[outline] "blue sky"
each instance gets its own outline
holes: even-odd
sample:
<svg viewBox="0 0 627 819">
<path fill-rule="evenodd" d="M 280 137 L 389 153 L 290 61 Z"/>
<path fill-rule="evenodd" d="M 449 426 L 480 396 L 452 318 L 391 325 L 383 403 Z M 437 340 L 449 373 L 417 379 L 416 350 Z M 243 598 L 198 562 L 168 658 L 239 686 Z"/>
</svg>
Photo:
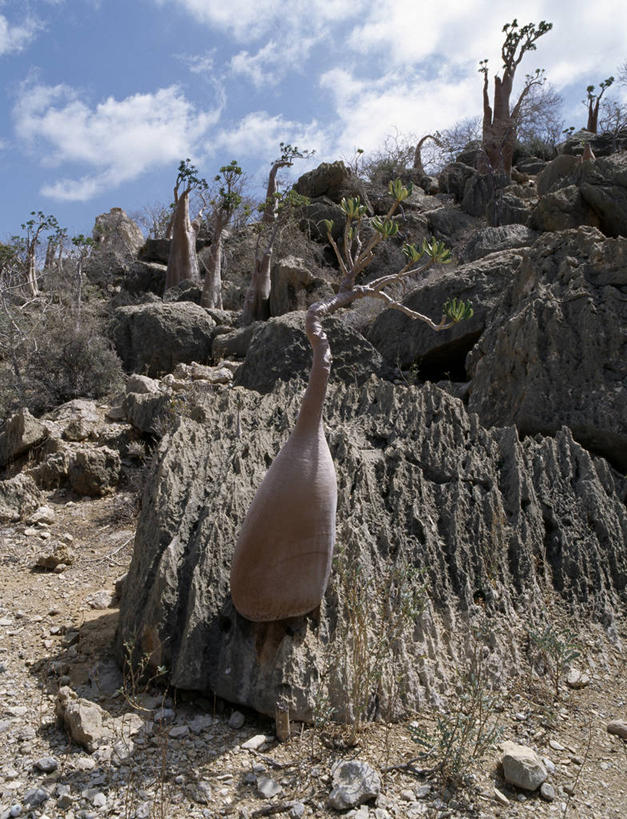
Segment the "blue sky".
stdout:
<svg viewBox="0 0 627 819">
<path fill-rule="evenodd" d="M 132 213 L 154 203 L 168 203 L 179 159 L 190 156 L 209 180 L 221 166 L 236 157 L 248 174 L 251 187 L 259 191 L 281 140 L 316 150 L 316 161 L 296 166 L 297 175 L 321 160 L 350 159 L 356 147 L 375 151 L 394 130 L 419 136 L 480 113 L 481 87 L 477 61 L 488 56 L 492 69 L 498 69 L 502 25 L 517 16 L 520 24 L 550 20 L 555 28 L 539 40 L 537 51 L 525 56 L 519 75 L 543 66 L 551 83 L 566 99 L 564 115 L 567 124 L 585 125 L 584 86 L 601 81 L 627 60 L 627 4 L 622 0 L 517 0 L 442 0 L 430 3 L 413 0 L 111 0 L 0 0 L 1 115 L 0 120 L 0 241 L 17 232 L 32 209 L 54 214 L 71 233 L 90 233 L 96 215 L 117 205 Z"/>
</svg>

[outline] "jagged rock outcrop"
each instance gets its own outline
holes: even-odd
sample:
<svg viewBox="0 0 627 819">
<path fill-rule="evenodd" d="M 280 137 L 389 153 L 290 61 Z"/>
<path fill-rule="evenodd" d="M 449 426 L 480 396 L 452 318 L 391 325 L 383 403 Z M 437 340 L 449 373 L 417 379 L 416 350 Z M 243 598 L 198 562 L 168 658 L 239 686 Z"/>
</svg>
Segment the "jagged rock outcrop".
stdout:
<svg viewBox="0 0 627 819">
<path fill-rule="evenodd" d="M 113 253 L 123 258 L 135 256 L 144 243 L 145 239 L 142 232 L 136 223 L 120 207 L 112 207 L 108 213 L 101 214 L 96 217 L 92 235 L 96 244 L 99 249 Z"/>
<path fill-rule="evenodd" d="M 326 197 L 336 204 L 340 203 L 342 197 L 349 197 L 360 196 L 362 202 L 366 202 L 367 198 L 363 181 L 358 177 L 341 161 L 330 163 L 322 163 L 314 169 L 302 175 L 297 181 L 293 188 L 301 195 L 313 199 L 321 197 Z"/>
<path fill-rule="evenodd" d="M 505 251 L 511 249 L 517 249 L 530 246 L 537 237 L 537 233 L 525 225 L 519 224 L 512 224 L 504 226 L 483 228 L 475 232 L 459 254 L 462 261 L 469 262 L 477 260 L 492 253 Z"/>
<path fill-rule="evenodd" d="M 44 497 L 31 477 L 24 474 L 19 474 L 9 479 L 0 481 L 0 523 L 19 521 L 34 511 L 44 503 Z"/>
<path fill-rule="evenodd" d="M 627 239 L 609 239 L 590 226 L 556 234 L 545 234 L 526 252 L 520 271 L 467 362 L 472 378 L 469 406 L 486 425 L 516 424 L 522 434 L 553 433 L 564 425 L 571 429 L 575 439 L 594 452 L 601 453 L 622 471 L 627 470 L 627 353 L 625 289 L 627 285 Z"/>
<path fill-rule="evenodd" d="M 113 316 L 111 334 L 114 344 L 126 370 L 146 374 L 153 377 L 173 370 L 178 363 L 205 362 L 209 359 L 216 323 L 202 307 L 190 302 L 153 303 L 117 308 Z"/>
<path fill-rule="evenodd" d="M 330 388 L 325 414 L 329 442 L 338 474 L 337 550 L 331 580 L 319 612 L 283 623 L 253 624 L 235 613 L 228 594 L 230 562 L 237 533 L 266 468 L 290 432 L 298 410 L 300 386 L 292 381 L 265 395 L 239 389 L 222 391 L 194 407 L 194 420 L 182 417 L 158 448 L 146 486 L 129 575 L 122 596 L 116 649 L 121 660 L 129 646 L 156 665 L 165 664 L 175 687 L 207 691 L 273 716 L 278 702 L 296 719 L 311 719 L 315 702 L 324 697 L 340 721 L 355 714 L 394 716 L 436 697 L 471 650 L 470 626 L 481 621 L 485 626 L 484 665 L 496 685 L 519 671 L 525 624 L 546 623 L 547 610 L 567 605 L 573 618 L 578 612 L 612 630 L 612 611 L 625 600 L 627 515 L 606 462 L 582 449 L 564 428 L 553 438 L 532 437 L 520 443 L 515 428 L 487 430 L 456 400 L 434 386 L 407 389 L 374 378 L 359 388 L 340 383 Z"/>
<path fill-rule="evenodd" d="M 305 378 L 311 365 L 312 353 L 305 332 L 305 312 L 293 312 L 257 324 L 247 350 L 244 362 L 235 375 L 234 384 L 263 392 L 270 392 L 277 380 L 287 381 L 300 373 Z M 331 380 L 343 380 L 352 384 L 362 384 L 373 372 L 384 377 L 392 376 L 392 369 L 384 363 L 380 355 L 363 336 L 336 317 L 330 317 L 322 323 L 330 339 L 333 357 Z"/>
<path fill-rule="evenodd" d="M 2 469 L 13 460 L 26 453 L 33 447 L 43 442 L 48 434 L 46 427 L 39 421 L 32 416 L 28 409 L 22 408 L 10 417 L 6 422 L 0 434 L 0 469 Z"/>
<path fill-rule="evenodd" d="M 303 259 L 292 256 L 287 256 L 277 261 L 273 266 L 271 271 L 270 316 L 277 316 L 297 310 L 304 310 L 314 302 L 328 298 L 333 295 L 331 285 L 312 273 Z"/>
<path fill-rule="evenodd" d="M 418 363 L 419 376 L 437 380 L 445 377 L 447 372 L 466 381 L 464 369 L 465 357 L 489 322 L 491 314 L 520 267 L 522 251 L 506 251 L 493 254 L 450 271 L 446 270 L 434 280 L 419 284 L 403 301 L 404 305 L 429 316 L 439 322 L 444 304 L 448 298 L 455 297 L 472 302 L 474 316 L 442 332 L 435 332 L 423 322 L 413 320 L 398 310 L 388 309 L 380 313 L 366 333 L 368 339 L 390 365 L 405 368 Z"/>
</svg>

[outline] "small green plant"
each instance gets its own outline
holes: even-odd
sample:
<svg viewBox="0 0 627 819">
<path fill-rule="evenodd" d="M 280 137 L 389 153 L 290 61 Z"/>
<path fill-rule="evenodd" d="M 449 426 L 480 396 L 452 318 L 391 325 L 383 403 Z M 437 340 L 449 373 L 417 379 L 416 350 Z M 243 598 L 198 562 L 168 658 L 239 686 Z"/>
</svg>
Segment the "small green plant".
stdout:
<svg viewBox="0 0 627 819">
<path fill-rule="evenodd" d="M 534 645 L 539 651 L 552 681 L 555 699 L 559 699 L 560 687 L 564 674 L 573 660 L 581 655 L 578 646 L 575 635 L 569 629 L 556 627 L 552 624 L 548 624 L 542 631 L 532 629 L 528 631 L 530 643 Z"/>
<path fill-rule="evenodd" d="M 410 726 L 410 733 L 414 741 L 424 749 L 427 756 L 435 758 L 437 771 L 444 785 L 461 785 L 471 760 L 482 760 L 500 740 L 504 729 L 498 723 L 497 712 L 501 704 L 498 697 L 489 687 L 484 660 L 484 645 L 481 639 L 481 633 L 476 631 L 473 636 L 473 652 L 468 668 L 459 678 L 456 697 L 450 710 L 438 716 L 434 730 L 430 731 L 418 725 Z"/>
</svg>

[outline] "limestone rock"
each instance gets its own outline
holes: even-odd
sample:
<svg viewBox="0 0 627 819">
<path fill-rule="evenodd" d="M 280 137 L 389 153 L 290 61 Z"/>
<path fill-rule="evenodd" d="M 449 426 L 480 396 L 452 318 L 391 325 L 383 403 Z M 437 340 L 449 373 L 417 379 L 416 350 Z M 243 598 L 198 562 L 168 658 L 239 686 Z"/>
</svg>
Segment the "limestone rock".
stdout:
<svg viewBox="0 0 627 819">
<path fill-rule="evenodd" d="M 60 566 L 68 566 L 73 564 L 75 560 L 75 555 L 72 549 L 66 544 L 55 544 L 52 551 L 42 555 L 37 560 L 36 567 L 50 571 L 54 571 Z"/>
<path fill-rule="evenodd" d="M 341 761 L 334 766 L 332 773 L 333 788 L 328 798 L 328 805 L 337 810 L 345 810 L 356 807 L 376 798 L 380 792 L 381 782 L 378 773 L 368 764 L 360 760 L 352 760 L 348 761 Z"/>
<path fill-rule="evenodd" d="M 0 482 L 0 522 L 16 522 L 28 516 L 43 504 L 44 498 L 32 477 L 23 474 L 19 474 L 11 478 Z"/>
<path fill-rule="evenodd" d="M 330 285 L 312 274 L 303 259 L 293 256 L 287 256 L 277 261 L 271 269 L 270 315 L 277 316 L 297 310 L 303 310 L 316 301 L 332 296 L 333 292 Z"/>
<path fill-rule="evenodd" d="M 179 362 L 206 361 L 210 358 L 215 325 L 214 320 L 198 305 L 188 302 L 175 303 L 158 303 L 117 308 L 113 316 L 112 338 L 126 371 L 139 372 L 153 377 L 165 372 L 171 372 Z"/>
<path fill-rule="evenodd" d="M 314 241 L 327 244 L 327 232 L 323 221 L 328 220 L 333 222 L 331 233 L 336 240 L 340 239 L 343 234 L 345 222 L 345 215 L 340 206 L 329 198 L 324 196 L 299 209 L 299 228 Z"/>
<path fill-rule="evenodd" d="M 68 476 L 71 489 L 78 494 L 96 497 L 101 496 L 112 490 L 118 483 L 121 467 L 121 459 L 117 452 L 106 447 L 88 448 L 77 451 L 70 460 Z"/>
<path fill-rule="evenodd" d="M 525 225 L 517 224 L 510 224 L 505 226 L 484 228 L 475 232 L 459 254 L 464 262 L 474 261 L 492 253 L 501 252 L 511 249 L 518 249 L 532 245 L 538 234 Z"/>
<path fill-rule="evenodd" d="M 62 722 L 69 733 L 73 741 L 84 747 L 91 753 L 96 749 L 102 740 L 109 736 L 103 725 L 103 711 L 96 703 L 80 698 L 67 686 L 62 686 L 58 692 L 56 706 L 56 715 Z"/>
<path fill-rule="evenodd" d="M 467 182 L 473 179 L 479 175 L 476 169 L 470 165 L 460 161 L 457 161 L 446 166 L 440 173 L 438 179 L 440 192 L 453 194 L 457 203 L 463 200 Z"/>
<path fill-rule="evenodd" d="M 0 469 L 21 455 L 27 452 L 33 447 L 41 443 L 46 437 L 48 433 L 46 427 L 41 422 L 34 418 L 26 408 L 22 408 L 7 420 L 0 434 Z"/>
<path fill-rule="evenodd" d="M 305 313 L 294 312 L 258 324 L 250 343 L 244 362 L 235 375 L 234 384 L 263 392 L 269 392 L 277 380 L 286 381 L 296 377 L 307 377 L 312 358 L 311 349 L 305 333 Z M 342 379 L 354 384 L 363 383 L 373 372 L 382 375 L 390 375 L 390 368 L 385 365 L 381 357 L 367 340 L 336 317 L 329 317 L 322 324 L 329 336 L 333 351 L 332 380 Z"/>
<path fill-rule="evenodd" d="M 581 193 L 583 199 L 598 216 L 600 229 L 608 236 L 627 236 L 627 149 L 607 157 L 583 163 L 579 185 Z"/>
<path fill-rule="evenodd" d="M 135 256 L 144 243 L 144 236 L 137 224 L 119 207 L 112 207 L 109 212 L 96 217 L 92 235 L 97 247 L 103 250 L 112 251 L 123 256 Z"/>
<path fill-rule="evenodd" d="M 400 576 L 408 582 L 405 591 L 425 600 L 423 612 L 405 626 L 382 662 L 404 680 L 402 693 L 388 691 L 385 672 L 363 693 L 369 706 L 396 717 L 438 698 L 455 668 L 465 661 L 470 624 L 482 613 L 474 600 L 479 595 L 491 623 L 489 668 L 498 682 L 518 675 L 523 650 L 515 636 L 531 618 L 546 618 L 547 601 L 564 597 L 575 610 L 602 612 L 607 627 L 625 595 L 627 516 L 608 465 L 576 444 L 568 432 L 519 441 L 515 428 L 485 430 L 461 402 L 429 383 L 419 390 L 372 379 L 357 388 L 339 381 L 329 387 L 324 419 L 338 477 L 338 542 L 341 546 L 320 611 L 287 623 L 253 624 L 235 613 L 229 595 L 229 575 L 234 543 L 257 486 L 294 425 L 303 383 L 277 384 L 269 395 L 235 388 L 199 398 L 191 418 L 180 418 L 158 447 L 146 485 L 129 574 L 121 600 L 116 652 L 122 659 L 125 643 L 136 637 L 139 658 L 149 652 L 155 665 L 167 665 L 171 683 L 179 688 L 209 692 L 273 717 L 280 700 L 295 720 L 311 720 L 316 696 L 325 696 L 341 721 L 354 713 L 346 682 L 354 671 L 344 648 L 351 631 L 350 590 L 356 587 L 352 566 L 359 569 L 359 587 L 367 585 L 370 593 L 358 597 L 367 626 L 363 635 L 374 655 L 386 625 L 380 613 L 393 607 Z M 347 657 L 340 674 L 323 676 L 332 656 Z"/>
<path fill-rule="evenodd" d="M 581 166 L 581 158 L 569 155 L 562 154 L 554 158 L 536 178 L 536 188 L 539 195 L 543 196 L 556 188 L 563 187 L 568 183 L 564 180 L 569 180 Z"/>
<path fill-rule="evenodd" d="M 472 229 L 478 226 L 478 219 L 467 214 L 462 211 L 457 207 L 452 205 L 447 205 L 435 210 L 429 211 L 427 215 L 429 229 L 439 240 L 443 241 L 449 246 L 455 245 L 459 241 L 464 239 L 470 235 Z"/>
<path fill-rule="evenodd" d="M 367 337 L 388 364 L 406 368 L 417 362 L 420 377 L 438 380 L 448 372 L 453 380 L 465 380 L 464 360 L 467 352 L 472 348 L 487 325 L 503 293 L 520 268 L 522 252 L 505 252 L 493 254 L 444 273 L 435 280 L 419 284 L 403 301 L 404 305 L 429 316 L 435 321 L 439 321 L 445 301 L 452 296 L 472 302 L 474 316 L 446 330 L 437 333 L 423 322 L 412 319 L 397 310 L 390 309 L 382 311 L 366 332 Z"/>
<path fill-rule="evenodd" d="M 507 740 L 502 746 L 503 754 L 501 759 L 505 780 L 509 783 L 524 790 L 534 791 L 547 779 L 547 773 L 541 761 L 535 752 L 530 748 Z"/>
<path fill-rule="evenodd" d="M 140 259 L 132 263 L 129 267 L 123 279 L 123 284 L 124 290 L 131 294 L 136 295 L 146 293 L 151 293 L 157 296 L 161 296 L 164 292 L 167 267 L 167 262 L 149 261 Z"/>
<path fill-rule="evenodd" d="M 625 302 L 621 294 L 627 284 L 627 239 L 606 239 L 594 228 L 582 227 L 561 233 L 543 235 L 525 255 L 521 268 L 511 288 L 492 315 L 491 323 L 468 357 L 467 366 L 472 378 L 469 408 L 478 413 L 484 425 L 502 425 L 515 423 L 522 434 L 552 433 L 564 425 L 570 428 L 575 439 L 591 450 L 603 454 L 623 472 L 627 469 L 627 344 L 624 328 L 627 320 Z"/>
<path fill-rule="evenodd" d="M 212 348 L 212 355 L 214 359 L 229 358 L 244 358 L 246 354 L 252 338 L 259 325 L 258 321 L 247 326 L 222 333 L 216 335 L 213 341 Z"/>
<path fill-rule="evenodd" d="M 331 163 L 322 163 L 316 168 L 302 175 L 293 187 L 298 193 L 311 199 L 322 197 L 327 197 L 338 205 L 343 197 L 360 196 L 362 201 L 366 201 L 365 191 L 363 183 L 341 160 Z"/>
<path fill-rule="evenodd" d="M 585 225 L 599 226 L 599 219 L 592 209 L 584 200 L 578 186 L 573 184 L 548 193 L 541 198 L 531 213 L 531 224 L 538 231 L 558 231 Z"/>
<path fill-rule="evenodd" d="M 627 741 L 627 722 L 623 720 L 616 720 L 609 723 L 608 724 L 606 729 L 608 733 L 618 736 L 622 739 Z"/>
</svg>

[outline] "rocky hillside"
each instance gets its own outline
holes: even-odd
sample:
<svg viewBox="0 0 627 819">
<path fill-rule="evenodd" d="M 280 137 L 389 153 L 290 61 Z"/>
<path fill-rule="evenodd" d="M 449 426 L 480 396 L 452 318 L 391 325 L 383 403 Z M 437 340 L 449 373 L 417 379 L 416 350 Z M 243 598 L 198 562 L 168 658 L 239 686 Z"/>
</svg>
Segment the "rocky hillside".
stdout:
<svg viewBox="0 0 627 819">
<path fill-rule="evenodd" d="M 373 217 L 390 207 L 387 191 L 357 178 L 340 163 L 319 166 L 296 183 L 310 201 L 283 234 L 274 255 L 270 320 L 241 328 L 239 314 L 249 276 L 254 237 L 250 227 L 230 237 L 223 311 L 201 308 L 199 286 L 186 282 L 163 295 L 167 241 L 152 241 L 137 250 L 138 236 L 117 208 L 113 214 L 123 243 L 132 243 L 133 259 L 98 281 L 109 289 L 109 335 L 126 372 L 125 390 L 108 401 L 75 400 L 36 419 L 25 407 L 5 421 L 0 436 L 0 523 L 17 532 L 46 504 L 105 499 L 144 483 L 128 574 L 118 584 L 121 597 L 114 641 L 116 661 L 153 669 L 183 697 L 214 698 L 275 718 L 310 723 L 394 721 L 453 707 L 457 697 L 479 673 L 486 693 L 516 691 L 521 675 L 557 695 L 566 678 L 615 673 L 627 600 L 627 344 L 627 152 L 596 145 L 597 159 L 582 161 L 582 136 L 571 138 L 552 162 L 522 156 L 509 187 L 495 192 L 491 178 L 478 172 L 476 151 L 468 150 L 436 178 L 404 174 L 415 186 L 401 213 L 399 236 L 380 246 L 366 276 L 372 280 L 403 265 L 402 244 L 436 236 L 453 250 L 453 263 L 394 294 L 409 308 L 439 318 L 447 297 L 472 301 L 474 316 L 439 334 L 399 312 L 363 302 L 325 321 L 334 359 L 324 423 L 338 478 L 337 541 L 331 580 L 320 609 L 282 623 L 252 624 L 236 614 L 229 597 L 229 572 L 235 538 L 256 489 L 294 424 L 312 355 L 304 331 L 304 308 L 331 293 L 339 275 L 320 228 L 323 218 L 342 225 L 341 196 L 360 195 Z M 38 569 L 62 573 L 72 561 L 67 541 L 53 541 Z M 618 702 L 606 706 L 614 718 L 622 717 Z M 376 816 L 409 815 L 384 809 L 383 802 Z M 61 714 L 74 695 L 65 691 Z"/>
</svg>

